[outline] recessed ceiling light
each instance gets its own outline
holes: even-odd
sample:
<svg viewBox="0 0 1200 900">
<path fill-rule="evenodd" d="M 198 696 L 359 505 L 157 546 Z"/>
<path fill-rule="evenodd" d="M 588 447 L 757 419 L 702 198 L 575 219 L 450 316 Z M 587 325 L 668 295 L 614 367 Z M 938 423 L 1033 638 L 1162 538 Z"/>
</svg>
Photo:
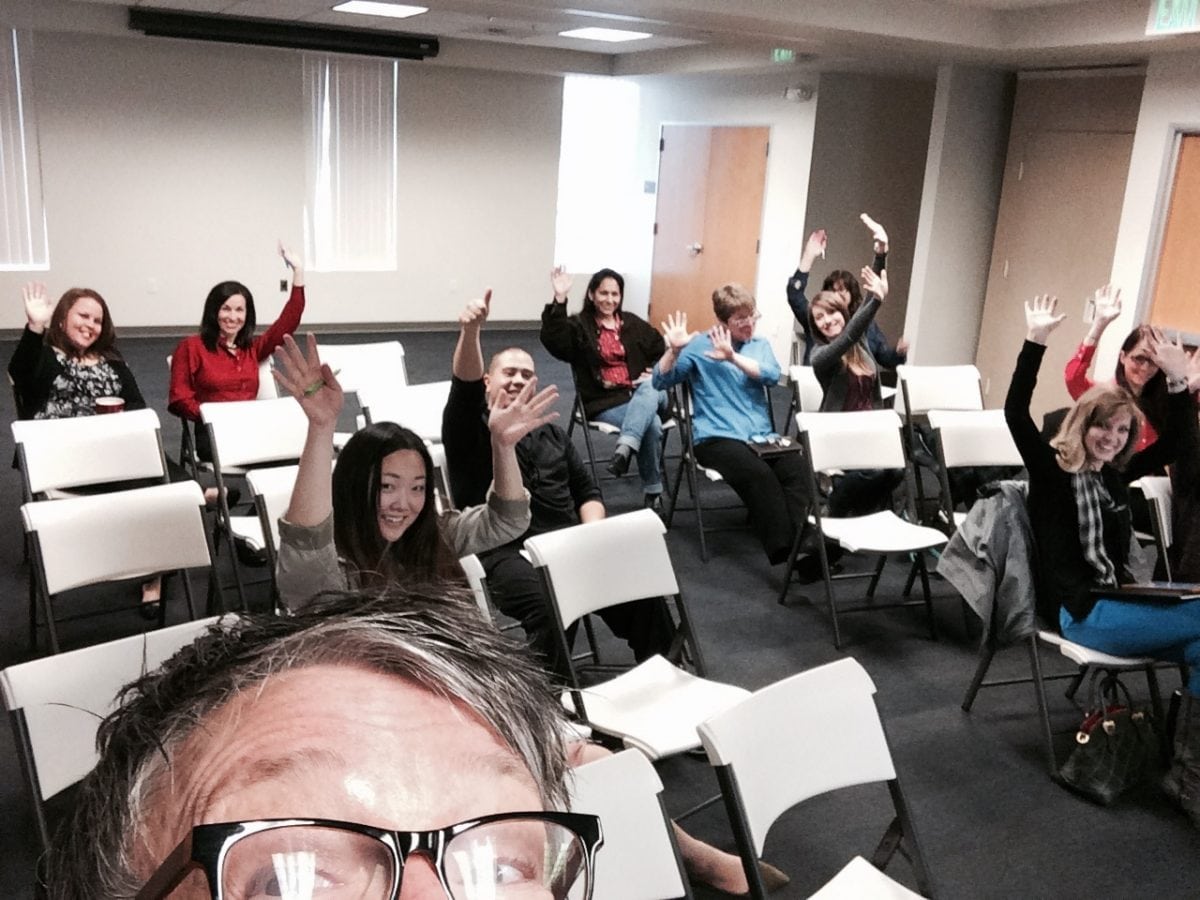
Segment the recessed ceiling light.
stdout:
<svg viewBox="0 0 1200 900">
<path fill-rule="evenodd" d="M 586 27 L 560 32 L 558 36 L 587 40 L 610 42 L 622 42 L 639 40 L 651 37 L 651 33 L 596 27 Z"/>
<path fill-rule="evenodd" d="M 348 0 L 332 7 L 333 11 L 396 18 L 406 18 L 428 12 L 428 7 L 390 3 L 377 0 Z"/>
</svg>

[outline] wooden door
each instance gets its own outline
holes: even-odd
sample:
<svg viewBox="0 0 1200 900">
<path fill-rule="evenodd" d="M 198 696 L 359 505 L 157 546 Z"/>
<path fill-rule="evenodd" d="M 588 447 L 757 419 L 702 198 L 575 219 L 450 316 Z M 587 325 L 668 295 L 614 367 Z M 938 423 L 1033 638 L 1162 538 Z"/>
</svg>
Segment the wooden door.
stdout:
<svg viewBox="0 0 1200 900">
<path fill-rule="evenodd" d="M 1154 325 L 1183 332 L 1193 338 L 1200 334 L 1200 305 L 1196 298 L 1196 287 L 1200 280 L 1200 134 L 1184 135 L 1180 142 L 1169 206 L 1156 268 L 1148 320 Z"/>
<path fill-rule="evenodd" d="M 768 127 L 663 126 L 662 132 L 649 314 L 651 323 L 657 326 L 671 311 L 685 311 L 692 330 L 706 329 L 715 322 L 710 301 L 713 290 L 726 282 L 739 282 L 752 291 L 756 282 L 769 135 Z"/>
</svg>

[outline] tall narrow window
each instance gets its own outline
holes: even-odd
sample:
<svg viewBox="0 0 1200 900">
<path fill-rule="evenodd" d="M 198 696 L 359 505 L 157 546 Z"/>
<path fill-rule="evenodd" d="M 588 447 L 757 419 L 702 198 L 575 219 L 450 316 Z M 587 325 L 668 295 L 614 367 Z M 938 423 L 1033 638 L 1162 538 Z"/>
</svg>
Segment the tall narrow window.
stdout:
<svg viewBox="0 0 1200 900">
<path fill-rule="evenodd" d="M 303 66 L 306 100 L 309 105 L 305 229 L 306 249 L 311 268 L 320 271 L 364 271 L 395 270 L 397 263 L 396 177 L 397 173 L 397 90 L 398 68 L 397 62 L 305 55 Z"/>
<path fill-rule="evenodd" d="M 639 221 L 637 202 L 642 193 L 636 181 L 635 155 L 640 93 L 636 82 L 601 76 L 567 76 L 564 81 L 556 227 L 555 261 L 573 272 L 590 272 L 606 266 L 621 270 L 631 264 L 638 239 L 644 243 L 648 236 L 633 234 L 629 223 Z"/>
<path fill-rule="evenodd" d="M 31 39 L 29 34 L 6 29 L 0 31 L 0 270 L 43 270 L 49 267 L 47 226 L 43 200 L 38 132 L 33 95 L 29 85 L 29 62 Z"/>
</svg>

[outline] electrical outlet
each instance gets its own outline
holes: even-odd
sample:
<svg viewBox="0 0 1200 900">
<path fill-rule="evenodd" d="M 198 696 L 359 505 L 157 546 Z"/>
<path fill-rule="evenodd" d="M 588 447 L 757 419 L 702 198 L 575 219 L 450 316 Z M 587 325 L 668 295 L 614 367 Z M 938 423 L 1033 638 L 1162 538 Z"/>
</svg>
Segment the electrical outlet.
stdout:
<svg viewBox="0 0 1200 900">
<path fill-rule="evenodd" d="M 287 279 L 280 279 L 279 284 L 279 290 L 282 292 L 286 292 L 288 289 L 288 283 Z"/>
</svg>

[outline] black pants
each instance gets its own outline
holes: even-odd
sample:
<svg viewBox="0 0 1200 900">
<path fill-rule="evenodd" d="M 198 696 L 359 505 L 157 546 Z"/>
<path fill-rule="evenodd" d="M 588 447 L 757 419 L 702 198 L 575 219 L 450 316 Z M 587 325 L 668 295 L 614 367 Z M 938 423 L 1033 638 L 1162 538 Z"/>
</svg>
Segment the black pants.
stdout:
<svg viewBox="0 0 1200 900">
<path fill-rule="evenodd" d="M 698 462 L 719 472 L 748 508 L 751 524 L 771 564 L 786 562 L 797 529 L 807 519 L 810 503 L 807 469 L 800 453 L 786 453 L 767 459 L 760 458 L 745 442 L 724 438 L 713 438 L 698 444 L 695 449 Z"/>
<path fill-rule="evenodd" d="M 564 685 L 570 682 L 569 660 L 565 658 L 557 634 L 557 624 L 538 572 L 519 552 L 519 545 L 509 544 L 479 556 L 487 577 L 487 585 L 492 600 L 504 614 L 520 622 L 533 649 L 542 657 L 546 669 Z M 667 654 L 675 634 L 675 627 L 665 601 L 659 597 L 622 603 L 596 613 L 616 635 L 626 641 L 638 663 L 656 654 Z M 568 631 L 568 646 L 572 643 L 575 628 Z"/>
<path fill-rule="evenodd" d="M 834 487 L 829 499 L 829 516 L 834 517 L 846 517 L 866 515 L 891 508 L 893 492 L 903 479 L 903 470 L 885 469 L 851 471 L 834 479 Z"/>
</svg>

